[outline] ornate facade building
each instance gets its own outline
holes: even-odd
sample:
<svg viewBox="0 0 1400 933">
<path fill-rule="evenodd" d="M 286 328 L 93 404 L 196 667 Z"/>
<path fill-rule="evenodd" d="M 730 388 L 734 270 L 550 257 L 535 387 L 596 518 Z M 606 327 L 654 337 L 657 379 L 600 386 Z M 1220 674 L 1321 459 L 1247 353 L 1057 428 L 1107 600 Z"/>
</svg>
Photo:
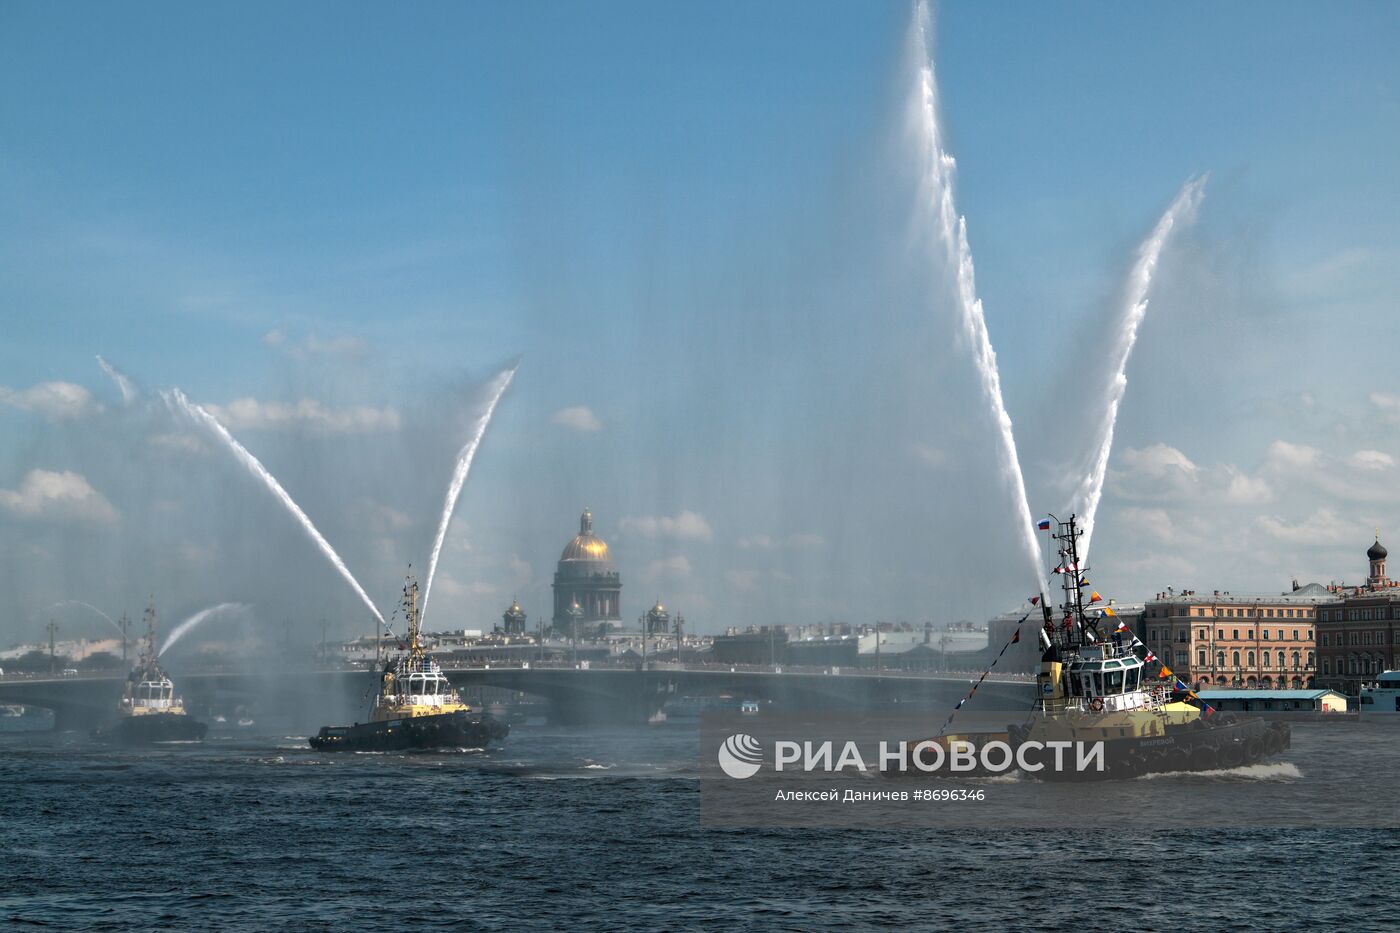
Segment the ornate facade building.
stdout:
<svg viewBox="0 0 1400 933">
<path fill-rule="evenodd" d="M 1292 689 L 1313 686 L 1317 670 L 1316 625 L 1320 606 L 1334 597 L 1327 587 L 1317 584 L 1297 587 L 1281 595 L 1235 595 L 1219 591 L 1204 595 L 1194 591 L 1160 593 L 1145 605 L 1140 622 L 1135 627 L 1147 647 L 1181 679 L 1199 688 L 1228 687 Z"/>
<path fill-rule="evenodd" d="M 1362 684 L 1374 680 L 1380 672 L 1400 668 L 1400 585 L 1388 578 L 1386 570 L 1387 549 L 1379 542 L 1379 534 L 1366 553 L 1369 570 L 1366 585 L 1356 587 L 1337 586 L 1332 589 L 1336 600 L 1320 608 L 1319 631 L 1319 685 L 1355 696 Z"/>
<path fill-rule="evenodd" d="M 572 636 L 575 623 L 575 606 L 579 634 L 621 627 L 620 591 L 622 587 L 619 574 L 611 558 L 607 544 L 593 533 L 592 514 L 586 507 L 581 516 L 579 533 L 564 548 L 555 573 L 553 587 L 554 599 L 553 626 L 558 633 Z"/>
</svg>

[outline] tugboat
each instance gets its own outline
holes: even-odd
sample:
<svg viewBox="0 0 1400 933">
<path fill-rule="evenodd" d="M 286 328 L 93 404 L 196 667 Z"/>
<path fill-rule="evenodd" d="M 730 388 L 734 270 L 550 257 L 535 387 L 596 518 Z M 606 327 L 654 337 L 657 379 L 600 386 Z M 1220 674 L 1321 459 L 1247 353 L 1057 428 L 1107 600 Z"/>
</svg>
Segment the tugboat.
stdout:
<svg viewBox="0 0 1400 933">
<path fill-rule="evenodd" d="M 171 681 L 160 667 L 155 642 L 157 622 L 153 600 L 145 612 L 146 632 L 137 666 L 127 677 L 116 722 L 92 732 L 95 739 L 138 745 L 169 742 L 198 742 L 206 736 L 207 725 L 196 720 L 188 714 Z"/>
<path fill-rule="evenodd" d="M 952 742 L 966 742 L 977 748 L 995 740 L 1015 751 L 1017 765 L 1032 776 L 1045 781 L 1072 781 L 1134 778 L 1149 773 L 1220 770 L 1252 764 L 1280 753 L 1292 743 L 1288 724 L 1213 710 L 1154 657 L 1121 621 L 1106 635 L 1098 626 L 1115 618 L 1112 609 L 1093 609 L 1096 593 L 1085 603 L 1085 568 L 1081 568 L 1076 544 L 1082 533 L 1073 515 L 1064 523 L 1055 518 L 1059 560 L 1055 572 L 1063 581 L 1062 617 L 1057 622 L 1041 598 L 1043 622 L 1039 637 L 1042 654 L 1033 709 L 1025 722 L 1008 724 L 1006 732 L 939 736 L 932 740 L 947 752 Z M 1084 770 L 1055 767 L 1065 743 L 1083 743 L 1087 746 L 1103 742 L 1103 767 Z M 919 771 L 908 761 L 905 772 L 968 777 L 986 773 L 982 765 L 969 772 Z M 1158 676 L 1148 681 L 1147 664 L 1158 663 Z M 925 763 L 941 756 L 922 753 Z"/>
<path fill-rule="evenodd" d="M 492 741 L 504 739 L 509 731 L 508 725 L 483 712 L 475 711 L 461 699 L 438 665 L 422 648 L 417 601 L 418 583 L 410 578 L 404 586 L 403 605 L 408 627 L 406 651 L 390 659 L 382 669 L 369 722 L 343 726 L 326 726 L 308 740 L 312 748 L 322 751 L 393 751 L 451 747 L 484 748 Z"/>
</svg>

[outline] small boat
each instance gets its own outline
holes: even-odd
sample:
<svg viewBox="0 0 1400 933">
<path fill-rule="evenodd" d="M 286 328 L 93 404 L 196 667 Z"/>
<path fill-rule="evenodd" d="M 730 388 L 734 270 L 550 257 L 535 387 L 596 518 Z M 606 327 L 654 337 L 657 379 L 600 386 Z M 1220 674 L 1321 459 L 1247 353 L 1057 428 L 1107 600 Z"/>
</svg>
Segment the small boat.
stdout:
<svg viewBox="0 0 1400 933">
<path fill-rule="evenodd" d="M 743 700 L 740 705 L 740 713 L 744 715 L 757 715 L 760 711 L 760 707 L 758 702 L 753 700 Z"/>
<path fill-rule="evenodd" d="M 484 748 L 492 741 L 504 740 L 510 726 L 464 702 L 436 662 L 423 650 L 417 606 L 418 583 L 410 578 L 404 586 L 403 606 L 408 626 L 408 637 L 402 653 L 390 659 L 380 673 L 377 692 L 368 722 L 344 726 L 326 726 L 308 740 L 312 748 L 322 751 L 388 751 L 443 748 Z"/>
<path fill-rule="evenodd" d="M 116 721 L 93 731 L 93 737 L 99 740 L 138 745 L 168 742 L 196 742 L 204 739 L 208 727 L 188 714 L 171 681 L 161 668 L 155 644 L 157 623 L 153 600 L 146 610 L 146 632 L 137 666 L 127 677 Z"/>
<path fill-rule="evenodd" d="M 1376 720 L 1400 723 L 1400 670 L 1388 670 L 1378 675 L 1377 681 L 1361 686 L 1359 698 L 1359 717 L 1363 720 Z"/>
</svg>

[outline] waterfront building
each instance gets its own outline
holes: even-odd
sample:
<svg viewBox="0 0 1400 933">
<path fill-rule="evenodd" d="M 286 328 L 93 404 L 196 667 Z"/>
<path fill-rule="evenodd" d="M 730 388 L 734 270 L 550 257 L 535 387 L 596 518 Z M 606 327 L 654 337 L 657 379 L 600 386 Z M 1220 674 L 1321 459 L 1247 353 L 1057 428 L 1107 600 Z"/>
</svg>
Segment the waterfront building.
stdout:
<svg viewBox="0 0 1400 933">
<path fill-rule="evenodd" d="M 1194 590 L 1162 592 L 1146 602 L 1135 630 L 1148 648 L 1180 678 L 1198 688 L 1213 687 L 1300 689 L 1316 687 L 1318 606 L 1335 598 L 1328 588 L 1319 584 L 1295 585 L 1293 591 L 1276 595 L 1237 595 L 1217 590 L 1205 595 Z"/>
<path fill-rule="evenodd" d="M 558 563 L 553 585 L 554 607 L 552 622 L 556 631 L 572 638 L 575 621 L 572 609 L 577 606 L 578 634 L 607 632 L 621 627 L 620 576 L 604 541 L 593 533 L 593 516 L 586 507 L 581 516 L 579 533 L 565 547 Z"/>
<path fill-rule="evenodd" d="M 1315 688 L 1311 689 L 1283 689 L 1261 690 L 1237 689 L 1202 689 L 1197 695 L 1218 710 L 1248 712 L 1334 713 L 1348 711 L 1348 699 L 1343 695 L 1330 689 Z"/>
<path fill-rule="evenodd" d="M 1367 550 L 1368 574 L 1366 583 L 1361 586 L 1336 585 L 1331 588 L 1332 601 L 1321 607 L 1319 621 L 1319 661 L 1318 684 L 1356 696 L 1363 684 L 1374 680 L 1382 671 L 1400 668 L 1400 585 L 1388 577 L 1386 567 L 1388 551 L 1380 542 L 1378 531 L 1375 540 Z"/>
</svg>

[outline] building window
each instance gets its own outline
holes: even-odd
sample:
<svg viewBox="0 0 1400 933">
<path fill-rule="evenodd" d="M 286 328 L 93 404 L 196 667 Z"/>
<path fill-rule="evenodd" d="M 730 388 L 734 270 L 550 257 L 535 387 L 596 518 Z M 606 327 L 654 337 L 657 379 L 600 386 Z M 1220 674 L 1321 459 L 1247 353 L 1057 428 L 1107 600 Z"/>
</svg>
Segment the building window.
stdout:
<svg viewBox="0 0 1400 933">
<path fill-rule="evenodd" d="M 1198 666 L 1205 667 L 1207 662 L 1206 659 L 1206 651 L 1200 650 L 1198 653 Z"/>
<path fill-rule="evenodd" d="M 1248 629 L 1246 638 L 1252 640 L 1254 636 L 1254 629 Z"/>
<path fill-rule="evenodd" d="M 1247 654 L 1247 665 L 1250 667 L 1254 667 L 1256 662 L 1255 653 L 1256 652 L 1250 651 Z"/>
<path fill-rule="evenodd" d="M 1306 658 L 1306 666 L 1310 669 L 1315 669 L 1315 653 L 1312 651 L 1308 651 Z"/>
<path fill-rule="evenodd" d="M 1205 617 L 1205 608 L 1199 608 L 1196 610 L 1198 617 Z"/>
<path fill-rule="evenodd" d="M 1239 629 L 1232 629 L 1232 639 L 1237 640 L 1239 639 Z"/>
<path fill-rule="evenodd" d="M 1330 647 L 1330 636 L 1325 633 L 1321 637 L 1321 647 Z"/>
<path fill-rule="evenodd" d="M 1217 630 L 1217 640 L 1224 640 L 1225 636 L 1223 630 Z"/>
<path fill-rule="evenodd" d="M 1240 652 L 1237 650 L 1232 653 L 1232 662 L 1233 666 L 1238 667 L 1240 666 Z"/>
<path fill-rule="evenodd" d="M 1207 637 L 1207 629 L 1199 629 L 1199 638 L 1204 641 Z"/>
<path fill-rule="evenodd" d="M 1187 663 L 1187 652 L 1183 651 L 1176 651 L 1176 663 L 1181 666 L 1185 666 Z"/>
<path fill-rule="evenodd" d="M 1362 633 L 1363 643 L 1365 645 L 1372 645 L 1372 634 L 1369 630 Z"/>
</svg>

